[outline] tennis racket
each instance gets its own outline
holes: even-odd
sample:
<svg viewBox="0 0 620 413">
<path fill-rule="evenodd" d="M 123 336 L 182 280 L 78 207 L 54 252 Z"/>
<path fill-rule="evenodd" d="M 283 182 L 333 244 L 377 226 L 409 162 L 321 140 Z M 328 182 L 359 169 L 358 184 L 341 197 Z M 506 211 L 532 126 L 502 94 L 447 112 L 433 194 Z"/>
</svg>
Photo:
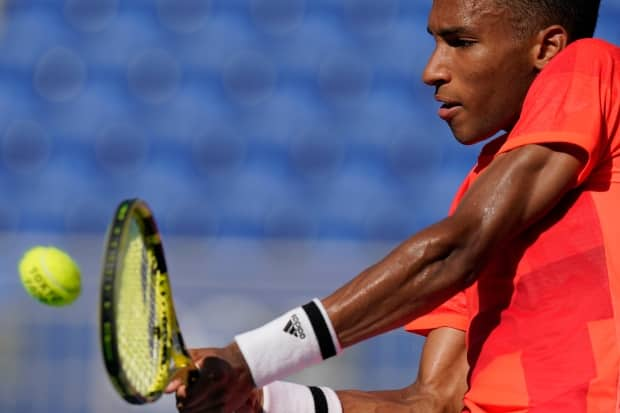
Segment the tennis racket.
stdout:
<svg viewBox="0 0 620 413">
<path fill-rule="evenodd" d="M 139 199 L 122 200 L 117 209 L 108 230 L 104 253 L 100 303 L 100 333 L 102 353 L 107 372 L 117 392 L 129 403 L 142 404 L 154 402 L 161 396 L 166 386 L 173 378 L 182 377 L 188 384 L 197 380 L 198 372 L 185 347 L 176 317 L 161 238 L 152 212 L 146 203 Z"/>
</svg>

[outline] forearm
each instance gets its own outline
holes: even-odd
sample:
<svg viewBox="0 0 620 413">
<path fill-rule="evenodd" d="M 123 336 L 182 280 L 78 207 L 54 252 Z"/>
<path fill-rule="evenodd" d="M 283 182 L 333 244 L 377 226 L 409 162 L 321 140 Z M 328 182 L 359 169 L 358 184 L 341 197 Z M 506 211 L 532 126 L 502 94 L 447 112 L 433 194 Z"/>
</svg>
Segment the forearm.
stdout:
<svg viewBox="0 0 620 413">
<path fill-rule="evenodd" d="M 424 413 L 458 413 L 462 411 L 464 394 L 467 388 L 467 374 L 469 369 L 466 358 L 465 333 L 459 330 L 447 327 L 441 327 L 430 332 L 426 340 L 421 354 L 416 381 L 403 389 L 370 392 L 352 391 L 339 391 L 338 395 L 343 406 L 343 413 L 403 413 L 407 412 Z"/>
<path fill-rule="evenodd" d="M 462 409 L 462 403 L 456 402 L 452 400 L 439 397 L 436 393 L 419 391 L 412 394 L 409 389 L 376 392 L 348 391 L 337 391 L 342 405 L 343 413 L 410 413 L 414 412 L 419 413 L 460 413 Z"/>
<path fill-rule="evenodd" d="M 467 286 L 472 280 L 472 274 L 476 271 L 475 264 L 480 261 L 472 242 L 465 248 L 474 231 L 458 227 L 448 218 L 419 233 L 399 246 L 381 261 L 370 267 L 334 293 L 322 300 L 343 348 L 350 346 L 365 339 L 402 326 L 407 322 L 428 312 Z"/>
<path fill-rule="evenodd" d="M 246 403 L 244 413 L 315 413 L 319 411 L 324 412 L 327 405 L 326 413 L 460 413 L 462 404 L 461 399 L 455 402 L 449 398 L 444 397 L 438 392 L 428 391 L 422 386 L 413 385 L 403 389 L 382 391 L 343 390 L 335 392 L 324 387 L 313 387 L 315 392 L 319 389 L 325 394 L 331 391 L 331 400 L 326 403 L 318 403 L 310 391 L 310 387 L 294 383 L 280 382 L 274 382 L 254 394 Z"/>
<path fill-rule="evenodd" d="M 471 279 L 473 268 L 472 264 L 479 261 L 471 258 L 475 248 L 467 235 L 476 233 L 446 218 L 403 243 L 383 260 L 368 269 L 323 301 L 316 299 L 300 307 L 295 308 L 257 329 L 238 335 L 235 339 L 252 374 L 254 384 L 258 387 L 287 376 L 308 366 L 336 355 L 345 348 L 362 340 L 402 325 L 408 321 L 433 309 L 464 288 Z"/>
<path fill-rule="evenodd" d="M 355 412 L 358 413 L 383 413 L 392 412 L 396 413 L 407 412 L 407 406 L 403 405 L 396 391 L 378 392 L 366 392 L 354 390 L 344 390 L 337 393 L 342 405 L 343 413 Z"/>
<path fill-rule="evenodd" d="M 251 371 L 256 386 L 260 386 L 338 354 L 343 349 L 365 339 L 397 327 L 430 311 L 474 281 L 488 258 L 552 207 L 574 183 L 580 161 L 569 153 L 558 152 L 543 146 L 530 145 L 498 156 L 470 187 L 451 216 L 411 237 L 381 261 L 372 266 L 322 301 L 316 300 L 294 310 L 260 328 L 235 338 Z M 312 333 L 311 340 L 293 341 L 285 334 L 291 322 L 299 326 L 295 331 Z M 317 311 L 307 311 L 310 304 Z"/>
<path fill-rule="evenodd" d="M 447 386 L 443 387 L 421 383 L 417 381 L 411 385 L 402 389 L 378 391 L 344 390 L 334 391 L 321 387 L 323 393 L 331 392 L 332 397 L 327 405 L 327 413 L 458 413 L 462 412 L 465 377 L 457 364 L 454 370 L 443 372 L 442 382 Z M 256 393 L 254 397 L 246 402 L 248 412 L 257 413 L 282 413 L 286 412 L 307 413 L 313 413 L 324 410 L 309 391 L 310 387 L 293 383 L 277 382 L 269 385 Z M 263 392 L 268 392 L 270 401 L 266 404 L 263 397 Z"/>
<path fill-rule="evenodd" d="M 470 187 L 452 216 L 416 234 L 384 259 L 322 301 L 344 348 L 398 326 L 431 310 L 474 280 L 485 260 L 512 238 L 551 209 L 566 192 L 574 186 L 581 161 L 574 148 L 560 148 L 532 145 L 528 145 L 497 157 Z"/>
<path fill-rule="evenodd" d="M 467 387 L 466 380 L 468 370 L 465 345 L 465 332 L 448 327 L 440 327 L 430 332 L 422 350 L 415 382 L 401 389 L 376 391 L 342 390 L 336 392 L 337 400 L 332 397 L 327 412 L 332 413 L 460 413 L 463 406 L 463 397 Z M 296 384 L 280 382 L 276 384 L 271 384 L 256 392 L 257 398 L 261 401 L 256 405 L 266 407 L 265 413 L 311 412 L 324 411 L 317 407 L 308 387 Z M 270 394 L 271 402 L 264 404 L 262 398 L 263 390 Z M 254 413 L 263 413 L 263 408 L 250 410 Z M 327 390 L 333 396 L 333 391 Z"/>
</svg>

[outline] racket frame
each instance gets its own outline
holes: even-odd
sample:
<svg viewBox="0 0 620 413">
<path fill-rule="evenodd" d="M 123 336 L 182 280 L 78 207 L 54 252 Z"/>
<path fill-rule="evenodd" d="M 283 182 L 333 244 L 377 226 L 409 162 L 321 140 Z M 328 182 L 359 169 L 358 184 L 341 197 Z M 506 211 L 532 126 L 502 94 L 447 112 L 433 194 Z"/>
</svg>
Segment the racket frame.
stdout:
<svg viewBox="0 0 620 413">
<path fill-rule="evenodd" d="M 143 200 L 135 198 L 122 201 L 118 206 L 107 232 L 103 258 L 100 305 L 100 339 L 105 367 L 112 384 L 121 397 L 131 404 L 143 404 L 155 402 L 161 395 L 168 382 L 175 377 L 182 377 L 187 381 L 190 375 L 193 381 L 197 370 L 186 349 L 179 327 L 174 306 L 161 237 L 151 209 Z M 156 300 L 161 301 L 156 305 L 159 322 L 157 333 L 164 344 L 160 350 L 161 366 L 162 371 L 152 390 L 147 394 L 142 394 L 126 379 L 122 369 L 118 346 L 119 342 L 116 328 L 115 299 L 116 273 L 123 260 L 127 233 L 133 219 L 138 225 L 147 248 L 151 249 L 158 268 L 156 275 Z"/>
</svg>

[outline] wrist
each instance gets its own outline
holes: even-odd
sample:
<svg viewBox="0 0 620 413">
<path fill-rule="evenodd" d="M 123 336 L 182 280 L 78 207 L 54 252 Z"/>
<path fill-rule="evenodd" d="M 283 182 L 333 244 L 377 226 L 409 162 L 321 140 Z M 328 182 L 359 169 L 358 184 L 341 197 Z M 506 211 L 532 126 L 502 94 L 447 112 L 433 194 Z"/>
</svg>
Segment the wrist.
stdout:
<svg viewBox="0 0 620 413">
<path fill-rule="evenodd" d="M 263 387 L 263 394 L 262 405 L 264 413 L 343 413 L 340 401 L 335 391 L 327 387 L 308 386 L 287 382 L 277 381 Z"/>
<path fill-rule="evenodd" d="M 247 383 L 251 387 L 255 387 L 251 374 L 250 369 L 239 347 L 235 341 L 233 341 L 224 348 L 225 355 L 227 360 L 229 360 L 237 376 L 243 382 Z"/>
<path fill-rule="evenodd" d="M 439 412 L 461 412 L 463 405 L 463 394 L 457 395 L 450 391 L 437 386 L 435 384 L 421 383 L 417 383 L 406 389 L 404 389 L 403 400 L 419 401 L 424 400 L 430 411 Z"/>
<path fill-rule="evenodd" d="M 241 355 L 242 354 L 255 386 L 260 387 L 278 379 L 285 377 L 340 353 L 342 349 L 327 313 L 319 300 L 316 299 L 305 305 L 294 309 L 259 328 L 236 336 L 235 341 Z"/>
</svg>

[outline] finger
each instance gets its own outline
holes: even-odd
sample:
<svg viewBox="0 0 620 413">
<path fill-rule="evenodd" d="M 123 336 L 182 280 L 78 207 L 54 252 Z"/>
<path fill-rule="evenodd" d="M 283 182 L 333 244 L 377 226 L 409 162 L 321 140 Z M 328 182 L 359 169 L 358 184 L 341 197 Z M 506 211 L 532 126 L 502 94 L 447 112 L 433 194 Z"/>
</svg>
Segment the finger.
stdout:
<svg viewBox="0 0 620 413">
<path fill-rule="evenodd" d="M 179 412 L 182 412 L 186 410 L 186 406 L 187 392 L 186 386 L 181 386 L 177 389 L 175 397 L 176 401 L 176 406 Z"/>
<path fill-rule="evenodd" d="M 197 391 L 193 388 L 186 388 L 186 395 L 177 398 L 177 407 L 181 413 L 225 413 L 231 411 L 231 403 L 230 398 L 224 387 L 215 387 L 217 388 L 212 388 L 207 391 Z"/>
<path fill-rule="evenodd" d="M 177 407 L 179 411 L 184 413 L 213 412 L 224 412 L 225 400 L 227 393 L 227 385 L 223 382 L 211 383 L 207 377 L 201 376 L 193 386 L 181 386 L 177 392 Z"/>
<path fill-rule="evenodd" d="M 187 398 L 187 386 L 185 385 L 180 385 L 176 390 L 176 395 L 177 399 L 183 399 Z"/>
<path fill-rule="evenodd" d="M 175 402 L 176 407 L 179 412 L 183 412 L 185 409 L 185 399 L 176 395 L 176 404 Z"/>
<path fill-rule="evenodd" d="M 179 378 L 175 378 L 167 385 L 164 391 L 166 393 L 172 393 L 176 392 L 179 387 L 183 384 L 183 381 Z"/>
<path fill-rule="evenodd" d="M 177 407 L 181 413 L 214 412 L 224 412 L 225 403 L 220 394 L 214 394 L 210 390 L 208 394 L 204 393 L 198 393 L 188 388 L 186 396 L 177 397 Z"/>
</svg>

